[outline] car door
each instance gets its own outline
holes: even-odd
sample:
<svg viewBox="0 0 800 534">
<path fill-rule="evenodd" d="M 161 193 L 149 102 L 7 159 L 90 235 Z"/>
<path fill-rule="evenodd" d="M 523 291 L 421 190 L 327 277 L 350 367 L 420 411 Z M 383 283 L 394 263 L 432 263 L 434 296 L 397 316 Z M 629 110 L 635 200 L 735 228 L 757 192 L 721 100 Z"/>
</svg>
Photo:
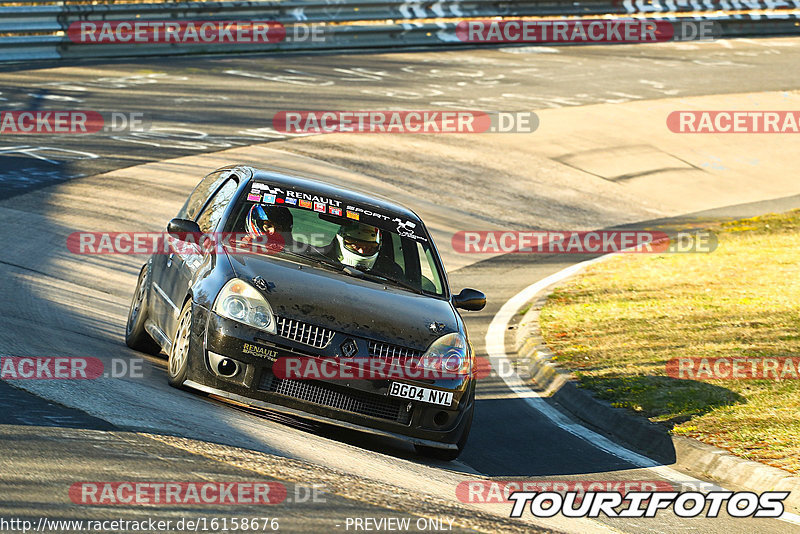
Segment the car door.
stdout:
<svg viewBox="0 0 800 534">
<path fill-rule="evenodd" d="M 170 263 L 165 271 L 164 286 L 162 286 L 177 310 L 165 323 L 165 333 L 171 337 L 177 325 L 178 315 L 198 270 L 204 262 L 206 255 L 213 252 L 203 252 L 202 243 L 176 243 L 176 250 Z M 239 183 L 237 175 L 230 175 L 219 187 L 210 198 L 196 219 L 198 225 L 203 234 L 210 234 L 215 232 L 225 210 L 237 191 Z"/>
<path fill-rule="evenodd" d="M 167 327 L 180 311 L 170 295 L 170 281 L 174 272 L 171 268 L 174 262 L 175 253 L 163 253 L 154 255 L 151 271 L 153 305 L 151 310 L 153 318 L 161 330 L 165 333 L 169 332 Z M 207 203 L 211 195 L 215 193 L 232 172 L 225 169 L 213 172 L 202 179 L 189 196 L 176 217 L 195 221 L 203 208 Z M 167 239 L 172 244 L 174 239 L 170 236 Z"/>
</svg>

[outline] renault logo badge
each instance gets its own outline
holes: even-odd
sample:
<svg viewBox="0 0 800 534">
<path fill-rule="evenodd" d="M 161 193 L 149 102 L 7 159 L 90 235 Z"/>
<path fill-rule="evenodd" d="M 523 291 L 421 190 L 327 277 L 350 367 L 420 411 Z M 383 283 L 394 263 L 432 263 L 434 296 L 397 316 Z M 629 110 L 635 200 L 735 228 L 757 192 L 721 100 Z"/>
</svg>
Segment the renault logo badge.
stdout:
<svg viewBox="0 0 800 534">
<path fill-rule="evenodd" d="M 350 358 L 356 355 L 358 351 L 358 348 L 355 342 L 351 339 L 348 339 L 342 343 L 340 347 L 343 357 Z"/>
</svg>

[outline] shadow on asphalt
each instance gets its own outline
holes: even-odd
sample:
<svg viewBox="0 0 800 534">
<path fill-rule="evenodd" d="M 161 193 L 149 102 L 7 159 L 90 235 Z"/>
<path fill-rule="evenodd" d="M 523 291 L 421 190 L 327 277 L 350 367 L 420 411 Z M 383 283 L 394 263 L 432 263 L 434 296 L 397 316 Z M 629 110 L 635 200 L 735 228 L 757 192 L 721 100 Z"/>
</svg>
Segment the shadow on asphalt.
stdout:
<svg viewBox="0 0 800 534">
<path fill-rule="evenodd" d="M 82 411 L 51 402 L 32 394 L 14 387 L 4 381 L 0 380 L 0 432 L 2 432 L 2 425 L 15 425 L 34 426 L 57 427 L 96 430 L 112 430 L 117 427 L 104 420 L 89 415 Z"/>
</svg>

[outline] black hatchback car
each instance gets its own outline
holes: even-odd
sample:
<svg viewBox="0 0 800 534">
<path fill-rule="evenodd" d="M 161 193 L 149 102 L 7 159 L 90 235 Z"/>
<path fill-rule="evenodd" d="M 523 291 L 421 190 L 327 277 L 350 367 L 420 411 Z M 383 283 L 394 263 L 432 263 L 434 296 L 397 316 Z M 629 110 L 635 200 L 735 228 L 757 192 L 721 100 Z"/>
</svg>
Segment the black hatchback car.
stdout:
<svg viewBox="0 0 800 534">
<path fill-rule="evenodd" d="M 437 249 L 423 223 L 414 212 L 391 201 L 278 170 L 256 170 L 242 165 L 213 171 L 198 184 L 176 217 L 168 224 L 165 250 L 153 254 L 141 270 L 130 309 L 125 343 L 139 351 L 168 354 L 168 381 L 172 386 L 187 387 L 243 403 L 375 434 L 398 438 L 414 445 L 419 453 L 447 460 L 456 458 L 464 448 L 473 418 L 475 391 L 475 360 L 463 321 L 456 309 L 479 310 L 485 306 L 485 295 L 470 288 L 452 296 Z"/>
</svg>

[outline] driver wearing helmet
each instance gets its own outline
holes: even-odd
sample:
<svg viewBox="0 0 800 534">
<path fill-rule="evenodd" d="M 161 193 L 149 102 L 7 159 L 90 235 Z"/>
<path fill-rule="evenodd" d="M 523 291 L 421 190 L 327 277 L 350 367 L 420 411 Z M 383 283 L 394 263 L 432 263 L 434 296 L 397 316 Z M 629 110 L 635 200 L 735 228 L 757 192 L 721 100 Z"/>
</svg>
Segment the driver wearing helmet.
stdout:
<svg viewBox="0 0 800 534">
<path fill-rule="evenodd" d="M 274 206 L 267 208 L 259 204 L 254 204 L 251 208 L 247 216 L 246 227 L 247 232 L 253 235 L 260 236 L 264 235 L 269 236 L 273 235 L 277 232 L 284 233 L 291 232 L 293 224 L 292 216 L 287 208 L 279 206 Z"/>
<path fill-rule="evenodd" d="M 362 270 L 368 270 L 373 267 L 377 259 L 381 241 L 381 231 L 376 227 L 360 223 L 350 223 L 341 226 L 335 237 L 331 250 L 332 256 L 342 264 Z"/>
<path fill-rule="evenodd" d="M 286 236 L 290 235 L 293 224 L 293 218 L 290 212 L 287 208 L 279 206 L 273 206 L 266 208 L 259 204 L 254 204 L 249 211 L 245 223 L 247 235 L 240 241 L 247 244 L 260 237 L 265 238 L 263 244 L 282 248 L 286 240 Z"/>
</svg>

